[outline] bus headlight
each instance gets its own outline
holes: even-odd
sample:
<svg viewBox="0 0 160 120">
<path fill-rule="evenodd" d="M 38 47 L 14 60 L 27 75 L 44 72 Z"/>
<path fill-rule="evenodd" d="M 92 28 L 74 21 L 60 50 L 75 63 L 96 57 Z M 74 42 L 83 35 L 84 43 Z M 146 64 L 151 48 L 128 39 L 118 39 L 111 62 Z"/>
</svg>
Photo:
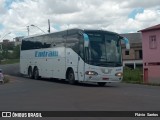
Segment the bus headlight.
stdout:
<svg viewBox="0 0 160 120">
<path fill-rule="evenodd" d="M 86 71 L 85 74 L 88 75 L 98 75 L 98 73 L 94 71 Z"/>
<path fill-rule="evenodd" d="M 114 75 L 118 77 L 123 77 L 123 73 L 121 72 L 117 73 Z"/>
</svg>

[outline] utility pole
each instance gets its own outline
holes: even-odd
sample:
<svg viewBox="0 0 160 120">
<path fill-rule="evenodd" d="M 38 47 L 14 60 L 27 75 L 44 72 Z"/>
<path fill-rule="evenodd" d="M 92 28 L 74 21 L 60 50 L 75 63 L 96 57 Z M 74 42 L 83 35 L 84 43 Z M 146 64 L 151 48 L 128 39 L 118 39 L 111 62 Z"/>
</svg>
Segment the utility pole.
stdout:
<svg viewBox="0 0 160 120">
<path fill-rule="evenodd" d="M 48 33 L 50 33 L 50 20 L 48 18 Z"/>
</svg>

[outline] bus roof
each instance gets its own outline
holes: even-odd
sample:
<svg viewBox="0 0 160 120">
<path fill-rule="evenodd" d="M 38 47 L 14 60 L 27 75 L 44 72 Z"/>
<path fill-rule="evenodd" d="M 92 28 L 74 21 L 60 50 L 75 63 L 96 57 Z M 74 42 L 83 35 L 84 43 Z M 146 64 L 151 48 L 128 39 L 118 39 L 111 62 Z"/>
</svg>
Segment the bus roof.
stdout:
<svg viewBox="0 0 160 120">
<path fill-rule="evenodd" d="M 115 34 L 120 36 L 118 33 L 110 31 L 104 30 L 99 30 L 91 29 L 93 30 L 89 29 L 85 29 L 84 32 L 97 32 L 104 33 Z"/>
<path fill-rule="evenodd" d="M 98 32 L 103 33 L 107 32 L 105 33 L 115 34 L 119 36 L 121 36 L 119 34 L 111 31 L 102 30 L 94 29 L 84 29 L 72 28 L 74 29 L 69 29 L 61 31 L 54 32 L 50 33 L 42 34 L 33 35 L 24 37 L 23 39 L 35 37 L 44 36 L 52 34 L 57 34 L 57 33 L 61 34 L 62 33 L 66 33 L 67 35 L 68 31 L 70 33 L 77 33 L 90 32 Z"/>
</svg>

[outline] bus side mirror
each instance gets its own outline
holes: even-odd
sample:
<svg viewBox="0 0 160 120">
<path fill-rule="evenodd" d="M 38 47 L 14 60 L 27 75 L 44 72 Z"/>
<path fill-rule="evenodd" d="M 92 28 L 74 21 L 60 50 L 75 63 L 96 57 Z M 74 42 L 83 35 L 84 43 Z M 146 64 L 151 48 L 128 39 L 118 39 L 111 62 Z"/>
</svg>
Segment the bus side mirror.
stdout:
<svg viewBox="0 0 160 120">
<path fill-rule="evenodd" d="M 87 34 L 83 33 L 84 41 L 84 47 L 89 47 L 89 38 Z"/>
<path fill-rule="evenodd" d="M 127 49 L 129 50 L 130 48 L 130 44 L 128 39 L 124 37 L 123 40 L 125 42 L 126 48 Z"/>
</svg>

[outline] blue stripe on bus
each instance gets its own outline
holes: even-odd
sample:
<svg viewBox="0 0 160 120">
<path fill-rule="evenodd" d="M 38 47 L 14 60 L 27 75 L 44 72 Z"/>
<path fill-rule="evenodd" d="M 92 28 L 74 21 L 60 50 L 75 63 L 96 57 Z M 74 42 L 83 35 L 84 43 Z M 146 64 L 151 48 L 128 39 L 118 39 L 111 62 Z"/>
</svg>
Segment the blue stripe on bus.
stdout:
<svg viewBox="0 0 160 120">
<path fill-rule="evenodd" d="M 35 51 L 35 57 L 57 57 L 58 55 L 58 51 Z"/>
</svg>

